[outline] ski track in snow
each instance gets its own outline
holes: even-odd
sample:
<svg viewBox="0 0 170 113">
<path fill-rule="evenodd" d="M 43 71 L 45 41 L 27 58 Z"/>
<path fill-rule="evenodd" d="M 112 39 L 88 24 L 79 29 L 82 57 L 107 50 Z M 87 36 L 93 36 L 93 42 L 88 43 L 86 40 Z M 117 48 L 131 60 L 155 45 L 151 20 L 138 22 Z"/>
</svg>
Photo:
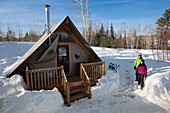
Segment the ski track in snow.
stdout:
<svg viewBox="0 0 170 113">
<path fill-rule="evenodd" d="M 63 99 L 57 89 L 50 90 L 32 91 L 26 91 L 24 88 L 22 79 L 19 75 L 15 75 L 11 78 L 5 78 L 4 76 L 0 76 L 0 113 L 112 113 L 110 112 L 119 113 L 141 113 L 145 112 L 150 113 L 170 113 L 170 84 L 168 84 L 170 80 L 170 62 L 156 61 L 152 60 L 152 53 L 149 51 L 140 50 L 136 50 L 114 49 L 108 48 L 92 47 L 104 62 L 105 61 L 106 74 L 101 78 L 96 86 L 92 87 L 92 98 L 90 99 L 85 98 L 71 103 L 71 107 L 66 107 L 63 103 Z M 143 53 L 144 59 L 146 59 L 146 64 L 148 67 L 148 77 L 146 80 L 146 85 L 142 91 L 140 89 L 133 92 L 133 87 L 134 75 L 133 64 L 134 60 L 139 53 Z M 4 71 L 8 69 L 10 65 L 18 60 L 18 59 L 28 48 L 22 44 L 18 47 L 22 46 L 24 50 L 17 51 L 16 54 L 12 55 L 8 53 L 2 57 L 0 55 L 0 74 L 3 75 Z M 0 44 L 0 50 L 6 48 L 6 52 L 13 47 L 17 48 L 14 43 L 8 44 L 9 43 Z M 119 65 L 117 72 L 107 68 L 108 67 L 111 62 Z M 28 43 L 26 46 L 28 45 L 32 45 Z"/>
</svg>

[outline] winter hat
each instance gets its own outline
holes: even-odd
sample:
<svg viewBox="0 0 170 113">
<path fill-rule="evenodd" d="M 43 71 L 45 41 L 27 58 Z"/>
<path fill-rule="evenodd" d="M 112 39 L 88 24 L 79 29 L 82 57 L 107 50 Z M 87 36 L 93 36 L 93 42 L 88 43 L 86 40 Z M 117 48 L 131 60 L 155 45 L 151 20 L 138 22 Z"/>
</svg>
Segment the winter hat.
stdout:
<svg viewBox="0 0 170 113">
<path fill-rule="evenodd" d="M 142 56 L 142 53 L 139 53 L 138 56 Z"/>
</svg>

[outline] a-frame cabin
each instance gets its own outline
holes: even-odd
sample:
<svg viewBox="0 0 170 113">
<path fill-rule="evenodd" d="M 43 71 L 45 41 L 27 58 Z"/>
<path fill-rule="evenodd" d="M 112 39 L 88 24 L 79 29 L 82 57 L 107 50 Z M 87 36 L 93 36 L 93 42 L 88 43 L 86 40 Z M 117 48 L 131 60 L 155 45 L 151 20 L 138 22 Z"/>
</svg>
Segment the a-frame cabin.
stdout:
<svg viewBox="0 0 170 113">
<path fill-rule="evenodd" d="M 95 84 L 98 78 L 105 74 L 105 69 L 104 65 L 105 65 L 82 36 L 68 16 L 64 18 L 64 19 L 51 29 L 51 31 L 48 35 L 44 34 L 21 58 L 9 73 L 8 76 L 9 77 L 15 74 L 18 74 L 22 75 L 27 85 L 27 89 L 30 90 L 51 89 L 57 87 L 62 94 L 64 98 L 64 102 L 68 105 L 70 105 L 70 102 L 83 97 L 87 97 L 91 98 L 91 85 Z"/>
</svg>

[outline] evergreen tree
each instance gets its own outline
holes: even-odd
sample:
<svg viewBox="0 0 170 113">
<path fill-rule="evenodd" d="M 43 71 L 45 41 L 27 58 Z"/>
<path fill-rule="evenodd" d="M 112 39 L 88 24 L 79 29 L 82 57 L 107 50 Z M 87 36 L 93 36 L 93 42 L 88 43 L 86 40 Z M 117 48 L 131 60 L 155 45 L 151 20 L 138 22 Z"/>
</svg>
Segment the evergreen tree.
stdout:
<svg viewBox="0 0 170 113">
<path fill-rule="evenodd" d="M 104 36 L 105 35 L 105 31 L 104 28 L 103 23 L 102 23 L 100 31 L 101 36 Z"/>
<path fill-rule="evenodd" d="M 126 32 L 125 32 L 123 40 L 123 44 L 124 48 L 127 48 L 127 39 Z"/>
<path fill-rule="evenodd" d="M 111 37 L 114 41 L 115 38 L 114 33 L 113 24 L 111 22 L 110 35 L 111 33 Z"/>
<path fill-rule="evenodd" d="M 122 35 L 120 32 L 119 37 L 120 38 L 115 39 L 115 44 L 116 42 L 115 47 L 118 48 L 122 48 L 122 38 L 123 40 Z"/>
<path fill-rule="evenodd" d="M 106 47 L 107 46 L 107 42 L 106 33 L 104 28 L 103 23 L 102 23 L 100 31 L 100 46 Z"/>
<path fill-rule="evenodd" d="M 111 47 L 115 47 L 115 35 L 113 27 L 113 24 L 111 22 L 110 31 L 110 37 L 109 46 Z"/>
<path fill-rule="evenodd" d="M 97 33 L 96 32 L 95 38 L 97 41 L 96 46 L 101 46 L 106 45 L 104 44 L 106 39 L 105 34 L 105 30 L 104 29 L 103 22 L 101 26 L 101 27 Z"/>
<path fill-rule="evenodd" d="M 101 41 L 101 36 L 99 32 L 97 32 L 95 36 L 96 42 L 95 41 L 95 46 L 99 46 Z"/>
<path fill-rule="evenodd" d="M 166 10 L 165 11 L 163 15 L 163 17 L 159 18 L 156 23 L 158 25 L 158 29 L 170 29 L 170 8 Z"/>
<path fill-rule="evenodd" d="M 25 37 L 24 35 L 24 40 L 27 41 L 35 42 L 36 41 L 41 37 L 34 32 L 30 31 L 30 33 L 26 32 Z"/>
<path fill-rule="evenodd" d="M 133 44 L 134 44 L 133 48 L 136 48 L 134 49 L 138 48 L 138 43 L 136 30 L 135 28 L 133 31 Z"/>
<path fill-rule="evenodd" d="M 158 25 L 157 30 L 157 38 L 158 36 L 157 41 L 157 49 L 161 49 L 164 50 L 163 53 L 163 59 L 170 60 L 169 58 L 170 48 L 168 41 L 170 40 L 170 8 L 166 10 L 165 11 L 163 15 L 163 17 L 159 18 L 156 23 Z M 165 59 L 165 55 L 166 53 L 166 57 Z"/>
<path fill-rule="evenodd" d="M 6 40 L 9 41 L 14 41 L 15 39 L 15 32 L 14 32 L 8 28 L 8 30 L 6 34 Z"/>
<path fill-rule="evenodd" d="M 158 25 L 157 30 L 158 38 L 157 43 L 158 41 L 158 47 L 159 45 L 161 46 L 157 48 L 164 49 L 168 49 L 168 40 L 170 40 L 170 8 L 166 10 L 165 9 L 165 13 L 164 11 L 163 17 L 159 18 L 156 23 Z"/>
<path fill-rule="evenodd" d="M 110 39 L 109 34 L 109 30 L 107 28 L 106 32 L 106 36 L 107 40 L 106 39 L 107 43 L 107 46 L 109 46 Z"/>
<path fill-rule="evenodd" d="M 30 33 L 26 32 L 24 37 L 24 41 L 29 41 L 30 40 L 29 35 L 29 34 Z"/>
</svg>

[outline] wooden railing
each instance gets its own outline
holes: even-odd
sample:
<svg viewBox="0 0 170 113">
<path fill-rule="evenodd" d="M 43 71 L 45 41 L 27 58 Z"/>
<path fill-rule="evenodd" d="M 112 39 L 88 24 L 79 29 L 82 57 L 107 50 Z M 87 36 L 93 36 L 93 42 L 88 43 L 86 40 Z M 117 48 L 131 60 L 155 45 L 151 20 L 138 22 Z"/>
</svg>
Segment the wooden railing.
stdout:
<svg viewBox="0 0 170 113">
<path fill-rule="evenodd" d="M 62 86 L 63 88 L 63 92 L 66 97 L 65 103 L 68 105 L 70 105 L 70 89 L 69 84 L 66 77 L 64 70 L 64 68 L 62 65 L 61 67 L 47 68 L 42 69 L 28 70 L 28 66 L 26 69 L 26 77 L 27 89 L 30 90 L 34 90 L 47 89 L 51 89 L 55 87 Z"/>
<path fill-rule="evenodd" d="M 28 66 L 26 69 L 26 77 L 27 89 L 30 90 L 34 90 L 47 89 L 51 89 L 58 86 L 62 85 L 62 67 L 46 68 L 42 69 L 28 70 Z"/>
<path fill-rule="evenodd" d="M 62 65 L 61 67 L 47 68 L 42 69 L 28 70 L 28 66 L 26 69 L 26 79 L 27 89 L 30 90 L 50 89 L 53 89 L 51 88 L 62 86 L 63 90 L 63 93 L 66 97 L 64 102 L 69 106 L 70 104 L 70 87 L 68 82 L 64 71 L 64 67 Z M 97 79 L 101 77 L 101 76 L 105 74 L 105 71 L 104 62 L 95 62 L 93 63 L 81 63 L 80 66 L 80 77 L 84 85 L 85 89 L 86 92 L 89 98 L 91 98 L 91 80 L 93 79 Z"/>
<path fill-rule="evenodd" d="M 80 72 L 81 80 L 83 81 L 87 95 L 88 95 L 88 98 L 91 98 L 91 86 L 90 79 L 87 74 L 84 68 L 82 62 L 80 65 Z"/>
<path fill-rule="evenodd" d="M 97 79 L 101 77 L 101 76 L 105 74 L 105 69 L 104 65 L 105 67 L 105 62 L 95 62 L 93 63 L 84 63 L 82 64 L 87 74 L 90 79 Z"/>
<path fill-rule="evenodd" d="M 64 93 L 65 97 L 66 95 L 65 104 L 69 106 L 70 104 L 70 89 L 69 84 L 66 77 L 64 70 L 64 68 L 62 65 L 62 82 Z"/>
</svg>

